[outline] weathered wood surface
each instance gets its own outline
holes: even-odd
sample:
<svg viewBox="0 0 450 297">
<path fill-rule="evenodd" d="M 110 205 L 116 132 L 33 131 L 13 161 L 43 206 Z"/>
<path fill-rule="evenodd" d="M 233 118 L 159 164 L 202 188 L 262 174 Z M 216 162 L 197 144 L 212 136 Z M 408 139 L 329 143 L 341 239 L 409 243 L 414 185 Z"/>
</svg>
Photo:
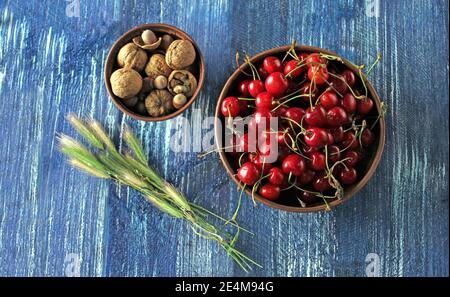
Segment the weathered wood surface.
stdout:
<svg viewBox="0 0 450 297">
<path fill-rule="evenodd" d="M 201 117 L 212 116 L 218 95 L 227 77 L 233 71 L 232 62 L 236 49 L 254 53 L 293 41 L 329 48 L 357 63 L 370 63 L 379 51 L 383 56 L 382 64 L 371 73 L 371 79 L 390 109 L 386 118 L 388 130 L 385 152 L 375 176 L 357 197 L 329 213 L 294 214 L 277 211 L 261 205 L 254 209 L 249 198 L 245 199 L 239 219 L 242 225 L 251 229 L 257 234 L 253 237 L 243 234 L 239 247 L 265 267 L 252 271 L 249 275 L 268 276 L 365 276 L 365 258 L 368 253 L 377 253 L 381 261 L 381 276 L 448 276 L 448 193 L 448 106 L 448 2 L 444 0 L 380 1 L 379 16 L 366 12 L 373 1 L 114 1 L 81 1 L 79 18 L 66 16 L 67 1 L 15 1 L 1 0 L 0 5 L 0 140 L 0 276 L 64 276 L 71 253 L 77 254 L 81 262 L 80 275 L 87 276 L 221 276 L 245 275 L 216 245 L 195 236 L 186 225 L 155 210 L 135 192 L 92 178 L 70 168 L 57 150 L 55 137 L 58 132 L 74 134 L 63 117 L 70 111 L 83 115 L 91 115 L 102 121 L 117 138 L 125 124 L 130 125 L 143 141 L 153 164 L 190 199 L 229 217 L 237 202 L 238 194 L 232 181 L 227 176 L 217 155 L 198 160 L 195 153 L 175 154 L 169 150 L 168 138 L 181 123 L 181 117 L 162 123 L 141 123 L 124 116 L 111 104 L 103 84 L 103 65 L 109 48 L 117 37 L 130 28 L 142 23 L 160 22 L 176 25 L 190 34 L 197 42 L 207 62 L 206 84 L 199 98 L 183 116 L 192 121 L 199 120 L 193 113 L 194 108 L 201 108 Z M 207 133 L 198 129 L 194 133 Z"/>
</svg>

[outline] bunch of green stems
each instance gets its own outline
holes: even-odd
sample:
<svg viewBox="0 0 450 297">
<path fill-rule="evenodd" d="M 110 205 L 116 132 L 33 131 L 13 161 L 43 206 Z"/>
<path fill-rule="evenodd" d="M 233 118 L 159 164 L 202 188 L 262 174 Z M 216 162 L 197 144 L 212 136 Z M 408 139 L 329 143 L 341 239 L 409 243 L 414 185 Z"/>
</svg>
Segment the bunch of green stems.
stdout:
<svg viewBox="0 0 450 297">
<path fill-rule="evenodd" d="M 235 245 L 241 230 L 252 233 L 238 225 L 235 219 L 227 220 L 200 206 L 189 202 L 175 187 L 164 179 L 150 166 L 140 143 L 128 127 L 126 127 L 123 136 L 130 152 L 121 153 L 115 146 L 112 140 L 105 131 L 99 122 L 93 119 L 83 120 L 70 113 L 67 119 L 75 129 L 91 146 L 92 150 L 76 140 L 64 134 L 59 135 L 60 150 L 68 157 L 71 165 L 96 177 L 106 179 L 112 179 L 122 185 L 129 186 L 142 193 L 143 196 L 157 208 L 173 217 L 188 221 L 194 233 L 207 239 L 216 241 L 244 271 L 252 270 L 252 265 L 260 265 L 236 249 Z M 235 230 L 234 234 L 230 234 L 225 225 L 233 226 Z M 214 218 L 214 221 L 223 220 L 224 224 L 214 224 L 210 218 Z"/>
</svg>

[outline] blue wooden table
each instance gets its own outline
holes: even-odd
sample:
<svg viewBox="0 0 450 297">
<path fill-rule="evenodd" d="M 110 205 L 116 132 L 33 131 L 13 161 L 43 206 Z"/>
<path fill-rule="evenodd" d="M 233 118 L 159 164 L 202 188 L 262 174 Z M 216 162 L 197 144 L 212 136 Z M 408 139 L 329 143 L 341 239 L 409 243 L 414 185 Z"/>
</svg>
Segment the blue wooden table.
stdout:
<svg viewBox="0 0 450 297">
<path fill-rule="evenodd" d="M 200 97 L 183 116 L 189 120 L 213 115 L 219 92 L 233 69 L 232 63 L 236 50 L 245 50 L 252 54 L 296 40 L 300 43 L 328 48 L 359 64 L 371 62 L 379 51 L 383 57 L 382 62 L 369 77 L 390 109 L 387 115 L 387 141 L 383 158 L 375 175 L 364 189 L 352 200 L 328 213 L 296 214 L 283 212 L 260 205 L 254 209 L 250 199 L 245 199 L 239 217 L 240 224 L 256 232 L 254 236 L 242 234 L 239 247 L 264 266 L 247 274 L 258 276 L 365 276 L 366 269 L 377 263 L 381 276 L 448 276 L 449 243 L 448 238 L 449 201 L 448 172 L 449 153 L 448 98 L 448 0 L 385 1 L 370 0 L 352 1 L 129 1 L 123 0 L 17 1 L 1 0 L 0 5 L 0 173 L 0 276 L 51 276 L 78 275 L 89 276 L 246 276 L 216 244 L 195 236 L 184 222 L 173 219 L 152 208 L 138 193 L 91 177 L 72 169 L 58 151 L 55 136 L 60 132 L 75 135 L 63 117 L 69 112 L 94 116 L 118 139 L 124 126 L 129 124 L 144 143 L 152 164 L 190 199 L 227 217 L 231 216 L 239 197 L 235 185 L 225 172 L 217 154 L 199 159 L 195 153 L 173 153 L 169 148 L 168 139 L 182 123 L 182 117 L 159 123 L 138 122 L 120 113 L 110 101 L 103 83 L 103 67 L 109 47 L 123 32 L 141 23 L 168 23 L 182 28 L 196 40 L 206 60 L 206 82 Z M 201 115 L 194 114 L 195 109 L 201 109 Z M 193 133 L 207 133 L 196 129 Z"/>
</svg>

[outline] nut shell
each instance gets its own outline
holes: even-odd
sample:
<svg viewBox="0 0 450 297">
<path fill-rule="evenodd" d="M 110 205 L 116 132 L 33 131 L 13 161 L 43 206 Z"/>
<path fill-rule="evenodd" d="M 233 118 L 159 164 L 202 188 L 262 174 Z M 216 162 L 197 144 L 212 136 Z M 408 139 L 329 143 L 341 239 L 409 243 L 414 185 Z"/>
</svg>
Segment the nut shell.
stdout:
<svg viewBox="0 0 450 297">
<path fill-rule="evenodd" d="M 134 69 L 139 72 L 143 70 L 147 62 L 148 57 L 146 52 L 133 43 L 128 43 L 121 48 L 117 56 L 117 64 L 121 67 L 130 67 Z"/>
<path fill-rule="evenodd" d="M 156 117 L 164 115 L 170 113 L 173 109 L 173 96 L 166 90 L 158 90 L 160 89 L 152 91 L 146 98 L 145 101 L 145 106 L 150 116 Z"/>
<path fill-rule="evenodd" d="M 113 72 L 110 78 L 111 86 L 113 93 L 120 98 L 125 99 L 133 97 L 138 94 L 142 87 L 142 78 L 138 72 L 130 68 L 122 68 Z"/>
<path fill-rule="evenodd" d="M 166 63 L 164 55 L 160 54 L 153 54 L 150 58 L 145 68 L 145 72 L 147 76 L 153 79 L 155 79 L 157 76 L 162 75 L 168 77 L 170 74 L 172 70 Z"/>
<path fill-rule="evenodd" d="M 168 79 L 168 84 L 167 88 L 173 95 L 177 94 L 177 93 L 180 88 L 176 88 L 177 86 L 181 86 L 185 89 L 184 95 L 186 95 L 186 97 L 191 97 L 194 93 L 197 88 L 197 81 L 194 75 L 190 72 L 186 70 L 173 70 Z M 177 92 L 174 91 L 175 87 Z"/>
<path fill-rule="evenodd" d="M 192 64 L 195 60 L 196 56 L 196 52 L 194 46 L 190 41 L 186 40 L 180 40 L 180 39 L 172 42 L 168 48 L 165 56 L 166 62 L 169 67 L 173 69 L 182 69 L 187 67 Z"/>
</svg>

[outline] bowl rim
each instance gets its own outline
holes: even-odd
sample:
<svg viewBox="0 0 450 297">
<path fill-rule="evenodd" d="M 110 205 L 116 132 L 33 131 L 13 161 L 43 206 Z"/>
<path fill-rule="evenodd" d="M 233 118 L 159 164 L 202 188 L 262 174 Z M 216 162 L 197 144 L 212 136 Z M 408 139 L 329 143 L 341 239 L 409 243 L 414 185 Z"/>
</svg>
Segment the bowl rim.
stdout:
<svg viewBox="0 0 450 297">
<path fill-rule="evenodd" d="M 130 29 L 117 38 L 109 50 L 106 59 L 104 67 L 104 83 L 110 98 L 117 108 L 124 113 L 137 120 L 151 122 L 164 121 L 175 117 L 179 115 L 192 105 L 192 104 L 197 98 L 204 84 L 205 76 L 205 61 L 200 49 L 194 39 L 188 34 L 177 27 L 171 25 L 159 23 L 149 23 L 137 26 Z M 179 38 L 189 40 L 194 46 L 198 57 L 199 71 L 197 83 L 197 88 L 192 96 L 183 107 L 169 114 L 158 117 L 144 116 L 133 112 L 120 102 L 122 100 L 113 94 L 110 82 L 110 77 L 113 71 L 116 57 L 113 52 L 118 52 L 118 47 L 125 44 L 127 42 L 131 42 L 131 39 L 136 36 L 136 32 L 145 30 L 150 29 L 159 32 L 177 36 Z"/>
<path fill-rule="evenodd" d="M 380 117 L 379 122 L 379 133 L 377 149 L 367 170 L 364 176 L 353 186 L 349 190 L 345 192 L 343 198 L 334 200 L 328 203 L 329 208 L 332 209 L 350 199 L 366 185 L 375 172 L 381 159 L 385 144 L 385 121 L 384 117 Z M 215 132 L 215 141 L 219 154 L 221 160 L 227 172 L 241 190 L 243 186 L 239 181 L 225 155 L 224 151 L 219 145 L 222 141 L 222 129 L 220 129 L 219 121 L 221 122 L 220 104 L 228 93 L 233 83 L 241 73 L 241 71 L 247 68 L 247 64 L 241 64 L 232 74 L 227 80 L 220 94 L 216 105 L 214 126 Z M 257 193 L 254 194 L 255 199 L 264 204 L 277 209 L 290 212 L 299 212 L 303 213 L 323 211 L 327 210 L 327 206 L 324 204 L 305 207 L 301 207 L 284 205 L 275 202 L 264 198 Z M 353 72 L 357 75 L 358 71 L 356 67 L 346 59 L 332 51 L 318 47 L 305 45 L 296 45 L 295 50 L 305 52 L 319 52 L 340 57 L 345 65 Z M 288 50 L 292 45 L 286 45 L 267 50 L 259 53 L 250 58 L 250 62 L 254 63 L 269 55 L 275 55 Z M 361 73 L 367 87 L 369 93 L 379 113 L 381 112 L 381 101 L 378 94 L 364 73 Z M 247 187 L 244 191 L 251 197 L 251 192 Z"/>
</svg>

